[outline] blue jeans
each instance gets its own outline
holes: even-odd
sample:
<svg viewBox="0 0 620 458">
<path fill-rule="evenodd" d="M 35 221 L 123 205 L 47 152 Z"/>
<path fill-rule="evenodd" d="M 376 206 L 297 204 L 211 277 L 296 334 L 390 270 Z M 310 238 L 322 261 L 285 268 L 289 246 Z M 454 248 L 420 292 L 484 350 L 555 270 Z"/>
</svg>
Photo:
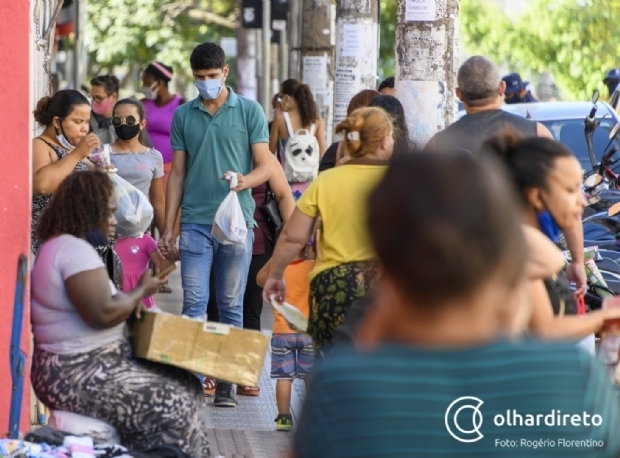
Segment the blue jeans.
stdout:
<svg viewBox="0 0 620 458">
<path fill-rule="evenodd" d="M 180 230 L 180 242 L 179 247 L 181 262 L 181 271 L 183 294 L 183 315 L 190 317 L 206 318 L 207 305 L 209 298 L 209 288 L 210 272 L 213 267 L 216 282 L 215 287 L 220 322 L 242 328 L 243 324 L 243 300 L 252 253 L 253 237 L 253 231 L 249 229 L 245 244 L 235 244 L 225 245 L 218 242 L 211 235 L 212 226 L 208 225 L 189 223 L 182 223 Z"/>
</svg>

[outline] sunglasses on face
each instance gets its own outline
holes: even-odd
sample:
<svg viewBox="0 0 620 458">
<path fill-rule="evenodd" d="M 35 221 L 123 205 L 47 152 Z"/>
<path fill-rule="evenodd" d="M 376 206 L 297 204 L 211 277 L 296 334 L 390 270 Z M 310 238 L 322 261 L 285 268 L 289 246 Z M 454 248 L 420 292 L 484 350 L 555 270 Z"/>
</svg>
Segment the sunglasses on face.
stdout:
<svg viewBox="0 0 620 458">
<path fill-rule="evenodd" d="M 112 119 L 112 125 L 115 127 L 120 127 L 123 123 L 123 122 L 128 126 L 132 126 L 139 123 L 139 122 L 134 116 L 130 115 L 129 117 L 123 118 L 119 116 L 114 116 Z"/>
</svg>

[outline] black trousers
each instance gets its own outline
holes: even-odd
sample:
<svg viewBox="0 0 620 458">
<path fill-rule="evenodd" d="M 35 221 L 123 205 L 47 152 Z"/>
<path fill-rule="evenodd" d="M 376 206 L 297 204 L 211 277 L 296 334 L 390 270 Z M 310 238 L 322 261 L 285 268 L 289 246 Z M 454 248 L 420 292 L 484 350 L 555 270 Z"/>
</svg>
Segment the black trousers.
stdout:
<svg viewBox="0 0 620 458">
<path fill-rule="evenodd" d="M 262 294 L 262 288 L 257 285 L 256 279 L 257 274 L 273 255 L 274 245 L 271 241 L 265 238 L 265 253 L 260 255 L 253 255 L 249 269 L 248 278 L 243 303 L 243 328 L 246 329 L 261 331 L 261 317 L 263 305 Z M 212 270 L 211 274 L 209 299 L 207 307 L 207 317 L 208 321 L 219 322 L 219 316 L 215 293 L 215 278 Z"/>
</svg>

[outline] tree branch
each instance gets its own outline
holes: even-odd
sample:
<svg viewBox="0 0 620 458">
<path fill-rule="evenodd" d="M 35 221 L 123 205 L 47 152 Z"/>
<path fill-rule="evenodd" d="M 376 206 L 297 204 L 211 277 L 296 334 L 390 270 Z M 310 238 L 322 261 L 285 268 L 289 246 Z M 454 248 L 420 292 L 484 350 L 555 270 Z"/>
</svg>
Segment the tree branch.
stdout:
<svg viewBox="0 0 620 458">
<path fill-rule="evenodd" d="M 227 28 L 234 29 L 239 25 L 234 21 L 211 12 L 193 8 L 188 10 L 187 13 L 188 17 L 216 24 Z"/>
</svg>

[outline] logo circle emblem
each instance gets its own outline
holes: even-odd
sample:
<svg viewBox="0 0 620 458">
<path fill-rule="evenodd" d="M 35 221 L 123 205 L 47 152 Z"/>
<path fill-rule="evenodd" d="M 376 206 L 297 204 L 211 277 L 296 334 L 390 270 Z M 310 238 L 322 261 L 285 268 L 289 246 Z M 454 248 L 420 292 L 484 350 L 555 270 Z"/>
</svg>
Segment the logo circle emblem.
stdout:
<svg viewBox="0 0 620 458">
<path fill-rule="evenodd" d="M 453 401 L 448 407 L 445 414 L 445 425 L 448 432 L 453 438 L 460 442 L 467 443 L 472 443 L 481 440 L 484 436 L 480 431 L 483 421 L 482 413 L 479 408 L 484 402 L 479 398 L 471 396 L 464 396 Z M 459 423 L 459 417 L 463 418 L 470 413 L 466 412 L 471 410 L 471 429 L 464 429 Z"/>
</svg>

